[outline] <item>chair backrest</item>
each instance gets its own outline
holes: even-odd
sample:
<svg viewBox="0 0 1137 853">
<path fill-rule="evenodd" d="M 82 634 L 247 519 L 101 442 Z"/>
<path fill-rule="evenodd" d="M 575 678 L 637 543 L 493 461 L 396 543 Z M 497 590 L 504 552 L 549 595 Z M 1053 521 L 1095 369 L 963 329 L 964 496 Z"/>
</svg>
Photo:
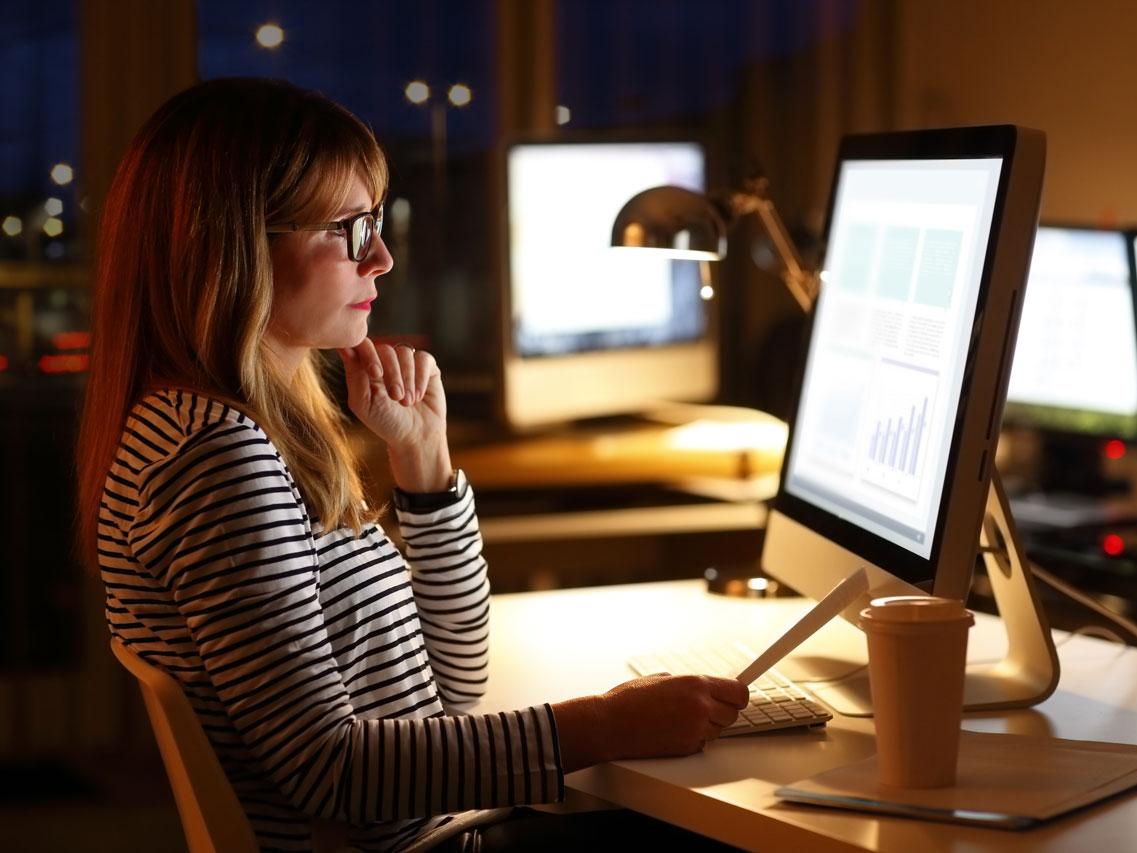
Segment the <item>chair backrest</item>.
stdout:
<svg viewBox="0 0 1137 853">
<path fill-rule="evenodd" d="M 116 658 L 138 681 L 173 792 L 190 853 L 245 853 L 259 850 L 252 827 L 232 788 L 200 723 L 181 687 L 169 674 L 145 661 L 117 638 L 111 638 L 111 648 Z"/>
</svg>

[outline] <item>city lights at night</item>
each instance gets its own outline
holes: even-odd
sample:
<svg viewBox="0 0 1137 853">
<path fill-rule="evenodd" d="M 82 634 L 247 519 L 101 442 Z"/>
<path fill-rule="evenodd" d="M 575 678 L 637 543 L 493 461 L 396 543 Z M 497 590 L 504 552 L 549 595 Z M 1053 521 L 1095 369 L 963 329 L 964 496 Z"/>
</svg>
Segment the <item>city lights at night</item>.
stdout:
<svg viewBox="0 0 1137 853">
<path fill-rule="evenodd" d="M 455 84 L 450 87 L 448 94 L 448 98 L 451 104 L 457 107 L 462 107 L 468 105 L 472 99 L 472 93 L 469 87 L 463 84 Z"/>
<path fill-rule="evenodd" d="M 53 182 L 61 187 L 70 184 L 74 178 L 74 172 L 72 167 L 68 163 L 61 162 L 54 165 L 50 172 L 50 176 Z"/>
<path fill-rule="evenodd" d="M 284 40 L 284 31 L 278 24 L 272 23 L 266 23 L 258 28 L 256 32 L 256 40 L 259 45 L 267 49 L 274 49 L 280 47 Z"/>
<path fill-rule="evenodd" d="M 430 90 L 428 85 L 422 80 L 416 80 L 407 84 L 404 90 L 407 100 L 414 104 L 421 104 L 426 102 L 430 96 Z"/>
</svg>

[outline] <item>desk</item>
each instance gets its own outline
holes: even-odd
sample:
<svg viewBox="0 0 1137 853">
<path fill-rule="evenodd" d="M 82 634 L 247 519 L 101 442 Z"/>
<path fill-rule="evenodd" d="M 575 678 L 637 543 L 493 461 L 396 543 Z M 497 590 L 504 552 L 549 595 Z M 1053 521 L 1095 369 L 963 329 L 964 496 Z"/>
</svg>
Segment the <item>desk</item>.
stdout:
<svg viewBox="0 0 1137 853">
<path fill-rule="evenodd" d="M 725 567 L 752 563 L 759 551 L 767 501 L 775 495 L 787 428 L 784 422 L 755 410 L 708 406 L 681 406 L 659 415 L 673 420 L 623 419 L 507 438 L 470 423 L 451 424 L 451 453 L 454 464 L 464 469 L 478 496 L 479 522 L 495 589 L 512 590 L 698 576 L 709 566 Z M 383 445 L 357 429 L 351 440 L 380 496 L 391 486 Z"/>
<path fill-rule="evenodd" d="M 666 484 L 717 499 L 714 505 L 613 509 L 499 518 L 481 517 L 481 527 L 486 543 L 623 535 L 646 535 L 676 532 L 756 529 L 764 526 L 765 512 L 759 502 L 774 497 L 786 435 L 786 425 L 773 417 L 753 410 L 693 406 L 680 409 L 682 423 L 640 423 L 614 428 L 583 428 L 492 443 L 454 446 L 453 459 L 483 496 L 499 489 L 541 489 L 602 487 L 617 484 Z"/>
<path fill-rule="evenodd" d="M 463 469 L 486 506 L 496 491 L 547 493 L 562 489 L 596 489 L 627 484 L 664 485 L 715 499 L 715 504 L 620 508 L 602 507 L 587 511 L 498 516 L 483 511 L 479 515 L 486 544 L 691 531 L 753 530 L 764 525 L 765 511 L 759 504 L 775 495 L 787 430 L 786 423 L 757 410 L 693 405 L 673 407 L 675 422 L 635 421 L 552 430 L 543 434 L 479 441 L 473 425 L 453 424 L 450 432 L 453 464 Z M 392 487 L 382 445 L 359 428 L 351 433 L 352 446 L 363 461 L 380 494 Z"/>
<path fill-rule="evenodd" d="M 1137 819 L 1137 795 L 1129 794 L 1024 833 L 874 816 L 785 804 L 772 795 L 776 788 L 833 767 L 863 759 L 876 751 L 872 720 L 837 717 L 821 731 L 778 733 L 714 741 L 702 754 L 681 759 L 614 762 L 566 776 L 567 787 L 751 850 L 863 851 L 1099 851 L 1132 850 Z M 703 644 L 717 636 L 743 636 L 757 643 L 768 642 L 806 609 L 806 602 L 792 599 L 752 600 L 723 598 L 706 593 L 700 581 L 682 581 L 494 596 L 491 607 L 492 635 L 489 693 L 474 711 L 494 711 L 600 692 L 633 676 L 623 661 L 637 652 Z M 1088 638 L 1058 636 L 1063 678 L 1056 693 L 1037 709 L 964 717 L 965 729 L 1137 743 L 1137 651 Z M 794 657 L 826 656 L 853 665 L 866 659 L 863 634 L 839 620 L 801 646 Z M 978 613 L 969 648 L 970 660 L 999 656 L 1006 640 L 997 619 Z M 786 674 L 798 676 L 790 660 Z"/>
<path fill-rule="evenodd" d="M 472 482 L 493 488 L 669 481 L 692 477 L 743 480 L 759 474 L 779 472 L 787 435 L 786 423 L 758 410 L 704 406 L 688 406 L 676 410 L 675 423 L 635 422 L 617 427 L 588 426 L 482 444 L 467 444 L 458 439 L 452 448 L 456 463 L 463 467 Z"/>
</svg>

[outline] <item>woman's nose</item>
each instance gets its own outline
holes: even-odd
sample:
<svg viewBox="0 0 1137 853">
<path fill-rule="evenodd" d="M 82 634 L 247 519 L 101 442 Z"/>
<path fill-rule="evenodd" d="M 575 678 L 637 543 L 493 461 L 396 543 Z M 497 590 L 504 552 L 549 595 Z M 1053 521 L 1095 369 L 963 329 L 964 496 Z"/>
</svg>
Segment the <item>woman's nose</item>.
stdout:
<svg viewBox="0 0 1137 853">
<path fill-rule="evenodd" d="M 369 252 L 360 265 L 361 273 L 369 277 L 378 276 L 388 273 L 393 267 L 393 259 L 384 242 L 380 236 L 376 235 L 373 239 Z"/>
</svg>

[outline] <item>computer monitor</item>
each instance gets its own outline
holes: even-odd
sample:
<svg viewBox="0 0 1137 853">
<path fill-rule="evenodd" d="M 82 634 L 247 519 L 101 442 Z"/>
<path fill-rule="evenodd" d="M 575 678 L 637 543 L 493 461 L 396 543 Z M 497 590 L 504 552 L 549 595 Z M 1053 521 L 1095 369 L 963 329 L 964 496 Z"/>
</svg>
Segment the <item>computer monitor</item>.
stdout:
<svg viewBox="0 0 1137 853">
<path fill-rule="evenodd" d="M 694 141 L 618 141 L 517 142 L 506 149 L 507 257 L 503 304 L 505 325 L 499 391 L 501 415 L 511 427 L 525 427 L 640 411 L 670 401 L 707 401 L 718 392 L 717 334 L 712 301 L 698 261 L 638 258 L 610 247 L 611 222 L 627 199 L 648 187 L 670 184 L 701 191 L 706 182 L 704 148 Z"/>
<path fill-rule="evenodd" d="M 1062 226 L 1039 227 L 1007 395 L 1004 424 L 1037 431 L 1044 440 L 1032 485 L 1043 491 L 1099 495 L 1109 491 L 1109 483 L 1103 472 L 1101 447 L 1107 439 L 1137 439 L 1137 330 L 1135 326 L 1133 248 L 1129 233 L 1116 229 Z"/>
<path fill-rule="evenodd" d="M 1001 414 L 1037 220 L 1045 155 L 1042 132 L 1007 126 L 849 136 L 841 142 L 830 202 L 820 296 L 811 319 L 808 347 L 777 496 L 768 520 L 762 556 L 763 570 L 810 597 L 819 598 L 857 567 L 867 568 L 871 592 L 842 614 L 853 623 L 871 596 L 929 593 L 959 599 L 967 598 L 984 518 Z"/>
</svg>

